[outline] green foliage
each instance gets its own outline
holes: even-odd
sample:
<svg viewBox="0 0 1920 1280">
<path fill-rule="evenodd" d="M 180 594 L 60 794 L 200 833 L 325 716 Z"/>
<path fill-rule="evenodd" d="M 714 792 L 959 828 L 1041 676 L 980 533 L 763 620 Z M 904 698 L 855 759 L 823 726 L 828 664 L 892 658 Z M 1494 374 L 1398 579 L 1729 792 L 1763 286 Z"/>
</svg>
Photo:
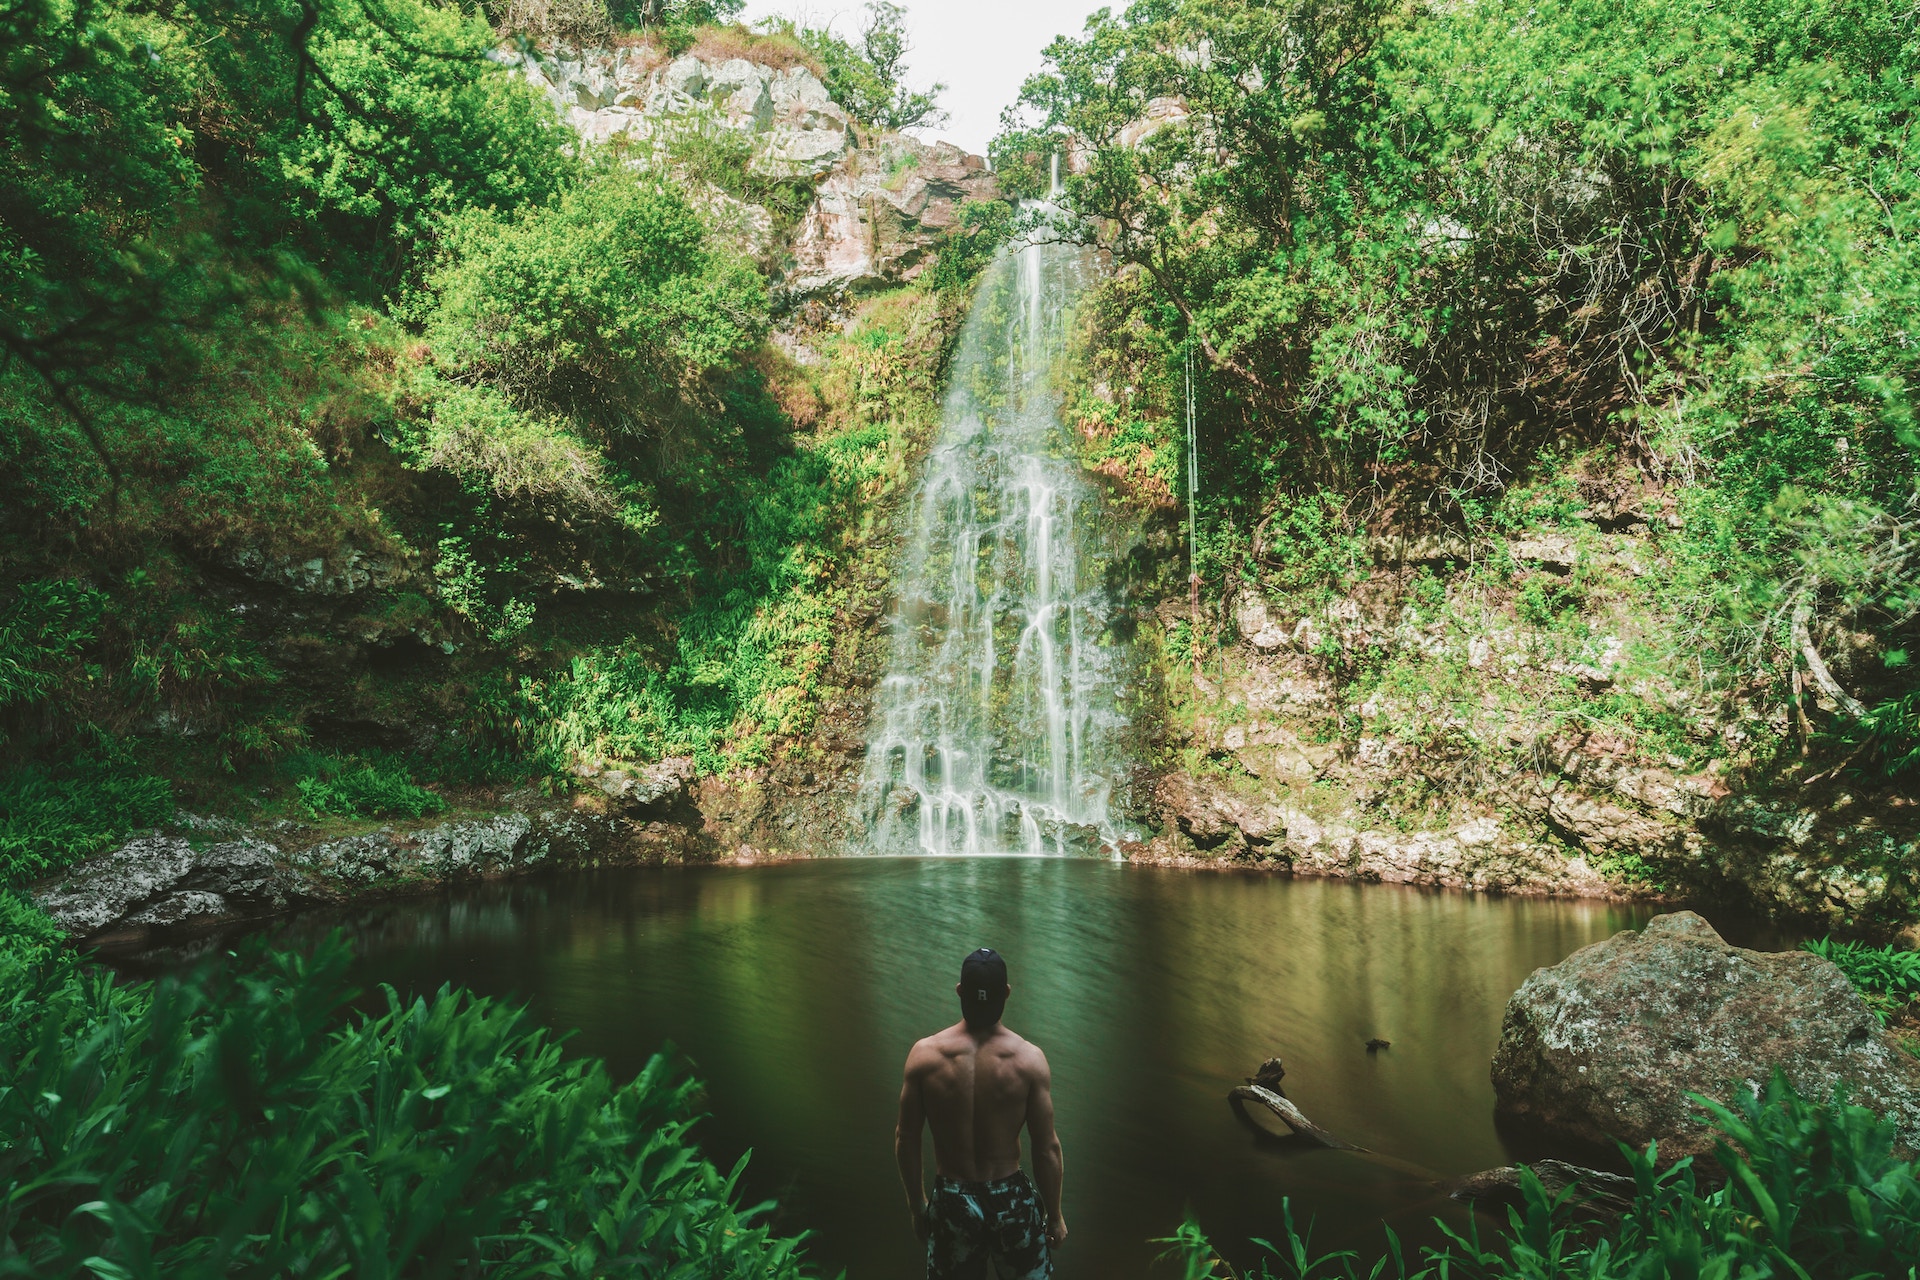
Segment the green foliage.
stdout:
<svg viewBox="0 0 1920 1280">
<path fill-rule="evenodd" d="M 0 890 L 52 874 L 91 854 L 130 831 L 164 822 L 175 812 L 172 791 L 167 781 L 108 764 L 78 766 L 57 772 L 36 766 L 25 766 L 0 773 Z"/>
<path fill-rule="evenodd" d="M 829 28 L 806 27 L 784 18 L 770 19 L 770 29 L 795 36 L 825 67 L 824 82 L 832 98 L 857 119 L 884 129 L 897 130 L 919 127 L 936 127 L 946 121 L 946 113 L 938 107 L 938 98 L 947 86 L 937 83 L 924 90 L 911 90 L 905 82 L 905 58 L 911 47 L 906 37 L 905 8 L 888 0 L 869 0 L 863 11 L 863 25 L 852 41 L 834 35 Z"/>
<path fill-rule="evenodd" d="M 520 727 L 517 739 L 530 756 L 547 761 L 692 755 L 702 772 L 766 762 L 778 742 L 811 728 L 839 638 L 834 630 L 857 587 L 849 582 L 859 554 L 872 555 L 871 529 L 859 522 L 904 481 L 904 446 L 933 419 L 943 295 L 914 289 L 872 299 L 850 332 L 822 341 L 827 384 L 816 389 L 833 411 L 799 447 L 777 453 L 757 468 L 735 470 L 726 485 L 704 493 L 705 510 L 661 531 L 676 535 L 687 605 L 673 614 L 673 631 L 661 641 L 635 634 L 578 650 L 557 670 L 530 673 L 503 689 L 497 718 Z"/>
<path fill-rule="evenodd" d="M 1855 722 L 1842 725 L 1835 734 L 1839 741 L 1872 760 L 1889 777 L 1910 775 L 1920 767 L 1920 687 L 1870 706 L 1865 715 Z M 1904 651 L 1895 650 L 1888 657 L 1898 655 L 1903 661 L 1888 664 L 1897 668 L 1906 666 Z"/>
<path fill-rule="evenodd" d="M 273 154 L 293 212 L 316 235 L 315 246 L 336 269 L 383 285 L 406 277 L 409 267 L 424 260 L 440 220 L 468 209 L 510 210 L 554 197 L 574 178 L 576 141 L 533 86 L 507 75 L 487 59 L 497 41 L 490 27 L 456 8 L 414 0 L 338 0 L 325 12 L 330 21 L 306 40 L 305 55 L 311 59 L 317 109 L 304 122 L 294 102 L 294 127 Z"/>
<path fill-rule="evenodd" d="M 692 184 L 707 183 L 744 202 L 764 207 L 772 215 L 775 232 L 788 233 L 804 216 L 814 201 L 813 183 L 805 178 L 775 176 L 754 162 L 757 150 L 752 136 L 726 124 L 725 120 L 710 112 L 700 110 L 678 121 L 664 120 L 656 125 L 661 145 L 674 170 Z"/>
<path fill-rule="evenodd" d="M 325 0 L 296 25 L 269 4 L 156 9 L 109 0 L 21 0 L 0 11 L 0 41 L 8 50 L 0 114 L 0 346 L 53 393 L 59 413 L 88 422 L 96 399 L 122 401 L 191 372 L 204 327 L 231 306 L 296 288 L 312 300 L 320 290 L 309 264 L 327 262 L 337 283 L 377 288 L 405 273 L 433 219 L 472 205 L 510 207 L 554 192 L 572 168 L 568 137 L 534 91 L 485 58 L 494 41 L 489 27 L 453 9 L 413 0 Z M 89 445 L 105 459 L 114 455 L 113 441 L 93 427 Z"/>
<path fill-rule="evenodd" d="M 1803 943 L 1804 949 L 1835 964 L 1875 1010 L 1883 1023 L 1920 997 L 1920 953 L 1858 942 L 1836 941 L 1828 937 Z"/>
<path fill-rule="evenodd" d="M 0 707 L 37 701 L 53 690 L 83 645 L 96 638 L 104 605 L 99 593 L 84 585 L 68 581 L 42 581 L 23 584 L 19 598 L 0 620 Z"/>
<path fill-rule="evenodd" d="M 443 812 L 448 807 L 441 796 L 415 783 L 404 763 L 384 756 L 366 759 L 315 757 L 290 763 L 305 766 L 296 782 L 296 792 L 312 817 L 416 817 Z"/>
<path fill-rule="evenodd" d="M 766 289 L 750 264 L 710 246 L 705 228 L 678 192 L 661 179 L 609 163 L 553 203 L 508 219 L 482 209 L 450 224 L 447 254 L 411 308 L 423 323 L 435 359 L 419 391 L 427 407 L 424 424 L 406 439 L 411 456 L 497 495 L 645 531 L 659 518 L 645 474 L 712 447 L 713 390 L 709 381 L 732 366 L 766 329 Z"/>
<path fill-rule="evenodd" d="M 1721 1137 L 1714 1156 L 1725 1177 L 1708 1179 L 1686 1158 L 1661 1172 L 1654 1147 L 1638 1152 L 1623 1148 L 1637 1186 L 1632 1209 L 1616 1224 L 1600 1225 L 1578 1202 L 1577 1189 L 1552 1198 L 1530 1170 L 1522 1174 L 1523 1207 L 1509 1210 L 1508 1224 L 1493 1241 L 1447 1229 L 1448 1242 L 1410 1260 L 1390 1232 L 1386 1257 L 1369 1269 L 1353 1251 L 1318 1255 L 1286 1209 L 1288 1235 L 1279 1247 L 1261 1242 L 1266 1256 L 1257 1272 L 1236 1270 L 1221 1259 L 1193 1221 L 1167 1241 L 1189 1280 L 1343 1280 L 1455 1276 L 1491 1280 L 1578 1276 L 1593 1280 L 1655 1276 L 1794 1276 L 1810 1278 L 1905 1275 L 1920 1252 L 1920 1170 L 1893 1152 L 1894 1126 L 1839 1096 L 1824 1105 L 1802 1100 L 1778 1073 L 1761 1096 L 1742 1090 L 1728 1106 L 1696 1097 Z"/>
<path fill-rule="evenodd" d="M 1669 634 L 1708 680 L 1724 685 L 1766 674 L 1784 697 L 1789 613 L 1811 604 L 1821 627 L 1870 632 L 1883 649 L 1910 650 L 1920 612 L 1920 556 L 1915 556 L 1913 387 L 1920 370 L 1920 198 L 1911 92 L 1916 51 L 1902 18 L 1861 0 L 1778 6 L 1751 0 L 1560 0 L 1410 8 L 1383 0 L 1290 0 L 1283 4 L 1171 0 L 1096 13 L 1080 36 L 1056 41 L 993 150 L 1010 191 L 1036 195 L 1051 152 L 1075 148 L 1063 201 L 1123 266 L 1108 294 L 1125 302 L 1105 323 L 1133 352 L 1111 383 L 1158 388 L 1131 416 L 1178 415 L 1181 355 L 1198 361 L 1206 522 L 1248 528 L 1300 492 L 1369 497 L 1369 513 L 1500 533 L 1570 517 L 1582 507 L 1559 458 L 1628 458 L 1681 493 L 1666 551 L 1676 568 L 1654 602 L 1680 618 Z M 1912 689 L 1911 670 L 1890 668 L 1859 694 L 1891 726 Z M 1911 738 L 1877 751 L 1904 761 Z"/>
<path fill-rule="evenodd" d="M 1371 563 L 1364 530 L 1358 529 L 1344 502 L 1329 493 L 1311 493 L 1284 502 L 1261 524 L 1255 558 L 1281 587 L 1310 592 L 1343 589 Z"/>
<path fill-rule="evenodd" d="M 63 944 L 64 937 L 55 922 L 38 909 L 27 897 L 0 887 L 0 950 L 10 950 L 20 962 L 31 965 L 42 961 Z"/>
<path fill-rule="evenodd" d="M 14 1274 L 122 1277 L 266 1275 L 555 1276 L 709 1276 L 773 1280 L 804 1275 L 796 1239 L 775 1237 L 735 1200 L 741 1167 L 721 1174 L 687 1140 L 695 1088 L 656 1057 L 632 1082 L 616 1086 L 598 1060 L 570 1058 L 522 1012 L 450 990 L 407 1003 L 388 990 L 381 1013 L 350 1015 L 346 949 L 335 939 L 310 958 L 249 952 L 235 963 L 157 984 L 129 983 L 65 956 L 24 953 L 0 939 L 0 1268 Z"/>
<path fill-rule="evenodd" d="M 1014 229 L 1015 211 L 1008 201 L 968 199 L 960 205 L 956 227 L 949 230 L 941 244 L 938 258 L 927 277 L 928 286 L 937 290 L 959 289 L 967 285 L 986 267 L 1000 247 L 1008 240 Z"/>
</svg>

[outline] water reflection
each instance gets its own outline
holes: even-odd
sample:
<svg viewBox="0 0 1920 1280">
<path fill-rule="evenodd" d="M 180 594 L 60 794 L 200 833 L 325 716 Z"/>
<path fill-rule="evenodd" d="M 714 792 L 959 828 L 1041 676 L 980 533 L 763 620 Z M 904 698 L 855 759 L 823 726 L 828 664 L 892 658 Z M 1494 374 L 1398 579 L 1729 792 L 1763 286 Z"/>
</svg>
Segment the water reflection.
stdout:
<svg viewBox="0 0 1920 1280">
<path fill-rule="evenodd" d="M 1382 1218 L 1416 1226 L 1445 1203 L 1402 1163 L 1259 1142 L 1235 1121 L 1223 1095 L 1268 1054 L 1285 1056 L 1288 1091 L 1320 1125 L 1386 1156 L 1449 1176 L 1504 1162 L 1487 1072 L 1505 1000 L 1531 970 L 1640 921 L 1646 913 L 1609 905 L 1484 898 L 1389 887 L 1129 868 L 1088 859 L 851 859 L 771 868 L 630 870 L 466 890 L 448 897 L 297 919 L 282 931 L 295 941 L 341 923 L 357 938 L 360 980 L 424 992 L 449 981 L 531 1003 L 536 1015 L 627 1074 L 667 1040 L 688 1054 L 710 1089 L 702 1142 L 723 1162 L 754 1148 L 750 1194 L 782 1197 L 784 1226 L 816 1229 L 816 1259 L 859 1280 L 914 1276 L 917 1255 L 891 1165 L 891 1130 L 901 1062 L 910 1041 L 952 1020 L 957 962 L 972 947 L 991 944 L 1009 957 L 1014 988 L 1007 1021 L 1047 1049 L 1055 1070 L 1073 1238 L 1060 1259 L 1064 1280 L 1152 1275 L 1152 1244 L 1191 1210 L 1224 1241 L 1277 1233 L 1282 1196 L 1318 1222 L 1317 1241 L 1330 1247 L 1373 1242 Z M 1377 1035 L 1393 1045 L 1370 1056 L 1363 1042 Z"/>
</svg>

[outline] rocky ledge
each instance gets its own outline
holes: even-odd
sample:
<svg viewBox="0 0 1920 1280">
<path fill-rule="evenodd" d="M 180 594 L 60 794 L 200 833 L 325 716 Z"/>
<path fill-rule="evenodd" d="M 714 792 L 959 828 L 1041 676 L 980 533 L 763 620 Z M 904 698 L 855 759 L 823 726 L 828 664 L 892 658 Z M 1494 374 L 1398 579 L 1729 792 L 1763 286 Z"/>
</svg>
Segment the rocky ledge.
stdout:
<svg viewBox="0 0 1920 1280">
<path fill-rule="evenodd" d="M 328 831 L 288 820 L 257 829 L 182 813 L 165 828 L 142 833 L 34 888 L 35 901 L 69 934 L 96 944 L 135 943 L 303 908 L 543 870 L 713 860 L 736 850 L 699 809 L 691 761 L 675 759 L 652 765 L 598 770 L 574 797 L 559 801 L 528 790 L 503 796 L 498 810 L 435 821 L 400 822 L 352 832 Z"/>
<path fill-rule="evenodd" d="M 1920 1061 L 1902 1050 L 1836 966 L 1804 951 L 1770 954 L 1730 947 L 1698 914 L 1683 912 L 1656 917 L 1641 933 L 1624 932 L 1533 974 L 1508 1003 L 1491 1075 L 1503 1116 L 1594 1144 L 1658 1142 L 1662 1163 L 1711 1152 L 1715 1136 L 1695 1119 L 1701 1110 L 1689 1095 L 1724 1098 L 1737 1089 L 1761 1090 L 1779 1069 L 1804 1098 L 1828 1099 L 1838 1090 L 1892 1122 L 1903 1154 L 1920 1153 Z"/>
</svg>

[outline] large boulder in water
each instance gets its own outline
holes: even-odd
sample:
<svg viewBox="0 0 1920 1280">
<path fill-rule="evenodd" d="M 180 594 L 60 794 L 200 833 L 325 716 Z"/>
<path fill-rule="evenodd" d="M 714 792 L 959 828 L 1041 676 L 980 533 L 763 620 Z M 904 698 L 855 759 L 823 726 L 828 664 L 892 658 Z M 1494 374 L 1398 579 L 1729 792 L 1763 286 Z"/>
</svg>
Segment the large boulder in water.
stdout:
<svg viewBox="0 0 1920 1280">
<path fill-rule="evenodd" d="M 1658 916 L 1639 934 L 1628 931 L 1580 950 L 1557 966 L 1536 970 L 1509 1002 L 1491 1072 L 1500 1111 L 1507 1116 L 1591 1142 L 1618 1140 L 1636 1147 L 1657 1139 L 1662 1162 L 1711 1151 L 1714 1141 L 1689 1093 L 1725 1100 L 1738 1088 L 1759 1090 L 1778 1067 L 1805 1098 L 1824 1100 L 1843 1085 L 1850 1099 L 1893 1121 L 1905 1154 L 1920 1152 L 1920 1062 L 1900 1048 L 1841 972 L 1830 962 L 1805 952 L 1763 953 L 1732 947 L 1692 911 Z"/>
</svg>

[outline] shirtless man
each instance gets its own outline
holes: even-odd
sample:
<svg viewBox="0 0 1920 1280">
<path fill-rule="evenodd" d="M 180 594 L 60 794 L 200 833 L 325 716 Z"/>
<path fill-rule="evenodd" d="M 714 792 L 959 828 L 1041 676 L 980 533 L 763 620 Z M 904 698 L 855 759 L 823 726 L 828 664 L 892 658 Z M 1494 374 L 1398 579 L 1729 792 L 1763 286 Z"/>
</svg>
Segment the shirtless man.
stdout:
<svg viewBox="0 0 1920 1280">
<path fill-rule="evenodd" d="M 928 1244 L 928 1280 L 985 1280 L 991 1270 L 1002 1280 L 1052 1280 L 1051 1249 L 1061 1245 L 1069 1234 L 1061 1208 L 1064 1156 L 1055 1130 L 1048 1063 L 1042 1051 L 999 1023 L 1010 990 L 1004 958 L 984 947 L 965 958 L 957 987 L 963 1020 L 915 1044 L 907 1059 L 895 1141 L 896 1157 L 917 1235 Z M 931 1126 L 937 1174 L 931 1198 L 923 1191 L 922 1126 Z M 1020 1129 L 1028 1129 L 1036 1187 L 1020 1169 Z"/>
</svg>

